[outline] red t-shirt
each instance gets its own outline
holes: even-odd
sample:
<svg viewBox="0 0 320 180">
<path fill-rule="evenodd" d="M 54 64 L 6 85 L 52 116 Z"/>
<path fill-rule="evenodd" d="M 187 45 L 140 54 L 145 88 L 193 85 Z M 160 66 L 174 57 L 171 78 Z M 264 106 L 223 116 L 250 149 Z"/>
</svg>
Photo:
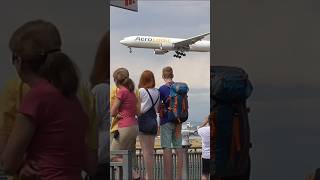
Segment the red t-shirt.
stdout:
<svg viewBox="0 0 320 180">
<path fill-rule="evenodd" d="M 44 80 L 37 83 L 23 99 L 21 105 L 19 112 L 29 117 L 36 128 L 34 135 L 27 151 L 27 160 L 36 162 L 40 172 L 40 178 L 43 180 L 81 180 L 81 171 L 84 162 L 85 148 L 85 127 L 88 122 L 88 118 L 83 109 L 78 99 L 69 99 L 63 96 L 61 92 L 47 81 Z"/>
<path fill-rule="evenodd" d="M 119 113 L 122 118 L 119 120 L 118 125 L 119 128 L 127 127 L 135 125 L 137 125 L 137 121 L 135 117 L 137 108 L 137 98 L 134 92 L 131 92 L 126 88 L 123 87 L 119 89 L 116 95 L 116 96 L 121 102 L 121 104 L 119 109 Z"/>
</svg>

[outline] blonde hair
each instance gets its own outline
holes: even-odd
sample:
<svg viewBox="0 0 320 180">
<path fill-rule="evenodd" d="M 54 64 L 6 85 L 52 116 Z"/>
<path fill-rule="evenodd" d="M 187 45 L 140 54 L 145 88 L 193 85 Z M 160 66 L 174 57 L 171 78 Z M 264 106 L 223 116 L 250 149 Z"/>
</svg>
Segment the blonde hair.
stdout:
<svg viewBox="0 0 320 180">
<path fill-rule="evenodd" d="M 129 77 L 129 73 L 127 69 L 125 68 L 118 68 L 118 69 L 114 71 L 113 76 L 115 82 L 117 86 L 121 85 L 125 87 L 131 92 L 133 92 L 135 87 L 134 83 Z"/>
<path fill-rule="evenodd" d="M 165 79 L 172 79 L 174 76 L 172 67 L 168 66 L 166 68 L 165 66 L 162 70 L 162 77 Z"/>
</svg>

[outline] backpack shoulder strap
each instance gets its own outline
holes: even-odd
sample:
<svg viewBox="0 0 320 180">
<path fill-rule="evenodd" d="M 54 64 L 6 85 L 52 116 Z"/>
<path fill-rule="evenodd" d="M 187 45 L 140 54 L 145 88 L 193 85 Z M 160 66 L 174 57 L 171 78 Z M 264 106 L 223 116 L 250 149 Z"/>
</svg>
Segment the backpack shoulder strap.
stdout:
<svg viewBox="0 0 320 180">
<path fill-rule="evenodd" d="M 167 83 L 164 85 L 170 89 L 174 83 L 175 82 L 168 82 L 170 83 Z"/>
<path fill-rule="evenodd" d="M 155 104 L 156 104 L 159 99 L 159 95 L 155 103 L 154 102 L 150 93 L 147 88 L 144 88 L 147 92 L 150 98 L 152 103 L 152 107 L 150 108 L 153 108 Z"/>
</svg>

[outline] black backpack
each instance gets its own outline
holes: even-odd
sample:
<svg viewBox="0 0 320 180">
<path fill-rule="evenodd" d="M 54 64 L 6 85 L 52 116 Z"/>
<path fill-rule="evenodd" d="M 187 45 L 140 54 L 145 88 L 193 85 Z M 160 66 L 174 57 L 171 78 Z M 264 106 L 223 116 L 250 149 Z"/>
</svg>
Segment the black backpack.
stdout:
<svg viewBox="0 0 320 180">
<path fill-rule="evenodd" d="M 250 173 L 250 165 L 249 150 L 251 146 L 250 137 L 250 131 L 248 117 L 248 110 L 246 106 L 246 99 L 251 95 L 253 88 L 249 80 L 246 72 L 242 68 L 223 66 L 210 66 L 210 103 L 211 105 L 210 110 L 213 115 L 214 126 L 213 138 L 211 146 L 213 154 L 212 155 L 215 160 L 215 177 L 231 177 L 242 176 Z"/>
</svg>

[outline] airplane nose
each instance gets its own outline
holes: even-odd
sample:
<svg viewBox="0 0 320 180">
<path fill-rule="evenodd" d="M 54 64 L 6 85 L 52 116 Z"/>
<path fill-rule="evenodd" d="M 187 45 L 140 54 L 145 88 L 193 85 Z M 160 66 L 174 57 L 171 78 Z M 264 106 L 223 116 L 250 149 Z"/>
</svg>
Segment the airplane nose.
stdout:
<svg viewBox="0 0 320 180">
<path fill-rule="evenodd" d="M 126 45 L 126 41 L 124 39 L 120 41 L 121 44 Z"/>
</svg>

